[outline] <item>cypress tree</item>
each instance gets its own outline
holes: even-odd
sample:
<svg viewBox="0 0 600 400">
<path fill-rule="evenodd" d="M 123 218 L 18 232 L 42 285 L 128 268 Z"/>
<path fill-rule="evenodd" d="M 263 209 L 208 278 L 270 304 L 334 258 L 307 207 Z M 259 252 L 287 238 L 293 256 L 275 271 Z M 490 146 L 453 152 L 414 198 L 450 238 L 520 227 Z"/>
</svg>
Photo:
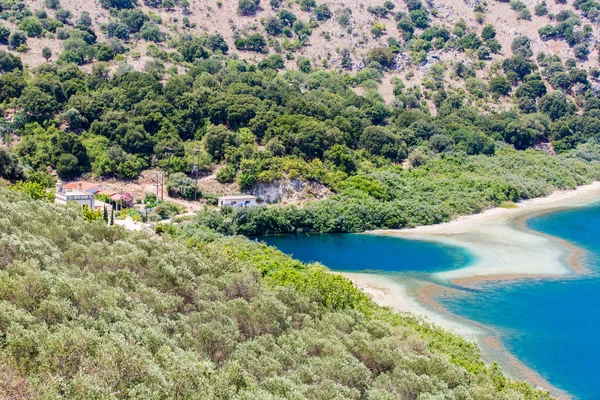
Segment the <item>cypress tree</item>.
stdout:
<svg viewBox="0 0 600 400">
<path fill-rule="evenodd" d="M 106 223 L 110 222 L 108 220 L 108 215 L 106 206 L 104 206 L 103 211 L 103 219 Z"/>
</svg>

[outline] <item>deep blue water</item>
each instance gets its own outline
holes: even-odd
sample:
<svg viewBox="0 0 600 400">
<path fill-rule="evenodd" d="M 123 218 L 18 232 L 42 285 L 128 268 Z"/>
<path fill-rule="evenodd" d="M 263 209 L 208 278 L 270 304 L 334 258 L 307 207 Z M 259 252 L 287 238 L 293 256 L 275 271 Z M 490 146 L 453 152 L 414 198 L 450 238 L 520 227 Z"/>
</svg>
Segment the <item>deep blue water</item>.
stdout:
<svg viewBox="0 0 600 400">
<path fill-rule="evenodd" d="M 583 400 L 600 399 L 600 280 L 596 275 L 575 280 L 524 282 L 517 282 L 489 285 L 464 297 L 445 297 L 442 302 L 450 311 L 467 318 L 494 327 L 502 336 L 502 341 L 511 352 L 555 386 Z M 264 237 L 260 239 L 305 262 L 319 261 L 334 270 L 347 271 L 366 271 L 388 274 L 392 272 L 418 273 L 425 276 L 429 273 L 459 268 L 468 264 L 472 256 L 460 248 L 434 243 L 371 235 L 322 235 L 293 235 Z M 594 272 L 600 271 L 600 204 L 583 208 L 559 211 L 530 219 L 527 223 L 530 228 L 562 238 L 588 250 L 587 262 Z"/>
<path fill-rule="evenodd" d="M 467 265 L 471 260 L 470 254 L 463 248 L 424 241 L 412 240 L 377 235 L 357 234 L 298 234 L 296 235 L 285 235 L 263 236 L 258 239 L 271 245 L 303 262 L 319 262 L 336 271 L 356 272 L 365 271 L 386 273 L 395 272 L 406 272 L 429 273 L 455 269 Z"/>
<path fill-rule="evenodd" d="M 504 284 L 482 290 L 468 297 L 443 300 L 444 305 L 452 312 L 497 328 L 503 333 L 503 341 L 507 348 L 522 361 L 545 377 L 552 384 L 583 400 L 600 398 L 600 278 L 594 276 L 576 280 Z M 600 251 L 600 204 L 584 208 L 560 211 L 530 219 L 527 224 L 532 229 L 560 237 L 588 250 L 587 262 L 594 272 L 598 272 Z"/>
</svg>

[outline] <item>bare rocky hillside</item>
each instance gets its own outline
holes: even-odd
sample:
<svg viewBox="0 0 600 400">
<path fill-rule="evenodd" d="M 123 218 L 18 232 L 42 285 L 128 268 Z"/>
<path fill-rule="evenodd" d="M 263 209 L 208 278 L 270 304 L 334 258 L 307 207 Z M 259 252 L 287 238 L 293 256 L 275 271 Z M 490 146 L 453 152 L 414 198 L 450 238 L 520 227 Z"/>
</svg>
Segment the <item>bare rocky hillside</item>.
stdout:
<svg viewBox="0 0 600 400">
<path fill-rule="evenodd" d="M 233 54 L 275 68 L 311 70 L 315 68 L 343 71 L 364 71 L 353 84 L 357 93 L 377 92 L 390 104 L 405 87 L 424 92 L 426 101 L 433 111 L 436 100 L 427 94 L 438 89 L 441 81 L 446 89 L 465 89 L 485 108 L 503 108 L 504 101 L 496 98 L 489 103 L 480 92 L 494 92 L 488 80 L 502 69 L 508 72 L 502 61 L 519 53 L 543 71 L 548 62 L 543 55 L 554 55 L 570 69 L 575 67 L 591 74 L 592 86 L 597 86 L 595 67 L 598 63 L 597 41 L 599 12 L 597 1 L 539 2 L 535 0 L 490 1 L 436 0 L 376 0 L 323 2 L 311 0 L 288 1 L 268 0 L 47 0 L 16 1 L 3 0 L 2 5 L 2 48 L 19 56 L 24 64 L 35 67 L 48 61 L 74 62 L 89 70 L 95 61 L 109 62 L 113 69 L 132 67 L 139 70 L 157 67 L 172 73 L 186 69 L 207 55 L 189 45 L 196 38 L 212 51 Z M 567 84 L 553 83 L 551 74 L 542 73 L 542 78 L 553 87 L 566 89 Z M 516 78 L 509 76 L 514 85 Z"/>
</svg>

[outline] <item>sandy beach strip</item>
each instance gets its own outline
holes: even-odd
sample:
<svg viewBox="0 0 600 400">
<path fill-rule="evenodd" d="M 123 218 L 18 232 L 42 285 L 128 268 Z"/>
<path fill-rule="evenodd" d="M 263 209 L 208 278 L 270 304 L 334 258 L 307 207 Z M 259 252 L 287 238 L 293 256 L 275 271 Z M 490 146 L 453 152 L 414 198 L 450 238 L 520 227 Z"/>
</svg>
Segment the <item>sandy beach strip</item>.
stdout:
<svg viewBox="0 0 600 400">
<path fill-rule="evenodd" d="M 600 201 L 600 181 L 573 190 L 557 191 L 546 197 L 527 200 L 518 203 L 516 208 L 493 208 L 478 214 L 461 217 L 447 223 L 400 230 L 379 230 L 366 233 L 395 236 L 410 239 L 435 241 L 467 248 L 474 256 L 474 261 L 466 267 L 432 274 L 434 277 L 459 287 L 473 287 L 489 282 L 503 282 L 527 279 L 566 279 L 587 272 L 582 263 L 583 250 L 559 238 L 533 231 L 526 227 L 525 222 L 530 217 L 561 209 L 588 205 Z M 436 296 L 451 294 L 456 296 L 460 291 L 442 285 L 422 282 L 409 291 L 407 283 L 384 275 L 363 273 L 341 273 L 380 305 L 390 307 L 402 312 L 409 312 L 426 318 L 444 328 L 471 338 L 481 331 L 472 324 L 465 326 L 464 321 L 459 322 L 435 300 Z"/>
<path fill-rule="evenodd" d="M 559 238 L 532 231 L 525 226 L 525 220 L 533 216 L 561 209 L 588 205 L 600 200 L 600 182 L 595 182 L 589 185 L 581 186 L 574 190 L 558 191 L 546 197 L 522 201 L 514 208 L 493 208 L 478 214 L 460 217 L 451 222 L 409 229 L 372 231 L 368 234 L 390 235 L 410 239 L 435 241 L 467 248 L 476 259 L 472 264 L 464 268 L 437 273 L 436 277 L 449 281 L 466 278 L 490 276 L 496 278 L 503 275 L 515 277 L 519 275 L 531 276 L 566 275 L 573 273 L 582 273 L 586 271 L 581 261 L 583 255 L 580 249 Z"/>
<path fill-rule="evenodd" d="M 503 365 L 517 371 L 517 377 L 550 390 L 557 398 L 569 398 L 568 394 L 554 388 L 538 374 L 527 367 L 506 350 L 491 328 L 452 314 L 437 301 L 441 296 L 469 295 L 461 288 L 480 287 L 484 284 L 529 279 L 569 279 L 588 272 L 584 262 L 585 251 L 562 239 L 529 229 L 526 225 L 527 219 L 553 211 L 584 206 L 600 201 L 600 181 L 573 190 L 557 191 L 546 197 L 520 201 L 515 208 L 493 208 L 478 214 L 460 217 L 451 222 L 408 229 L 371 231 L 366 234 L 390 235 L 408 239 L 434 241 L 466 248 L 474 257 L 474 261 L 466 267 L 432 274 L 441 283 L 423 282 L 417 283 L 382 275 L 359 273 L 342 273 L 380 305 L 390 307 L 401 312 L 408 312 L 422 317 L 437 325 L 478 343 L 486 353 L 498 353 L 493 357 L 504 359 Z"/>
</svg>

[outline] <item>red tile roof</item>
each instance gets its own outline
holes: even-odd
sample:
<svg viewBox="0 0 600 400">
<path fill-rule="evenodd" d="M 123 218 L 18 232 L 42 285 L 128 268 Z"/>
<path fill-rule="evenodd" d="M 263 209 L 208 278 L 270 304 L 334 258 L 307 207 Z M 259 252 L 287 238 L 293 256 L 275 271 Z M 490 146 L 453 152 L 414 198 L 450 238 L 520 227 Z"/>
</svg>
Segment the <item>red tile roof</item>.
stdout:
<svg viewBox="0 0 600 400">
<path fill-rule="evenodd" d="M 79 184 L 81 184 L 81 190 L 87 191 L 88 190 L 94 188 L 98 188 L 99 184 L 89 182 L 81 181 L 77 181 L 75 182 L 68 183 L 64 185 L 63 184 L 63 188 L 70 189 L 79 189 Z"/>
</svg>

